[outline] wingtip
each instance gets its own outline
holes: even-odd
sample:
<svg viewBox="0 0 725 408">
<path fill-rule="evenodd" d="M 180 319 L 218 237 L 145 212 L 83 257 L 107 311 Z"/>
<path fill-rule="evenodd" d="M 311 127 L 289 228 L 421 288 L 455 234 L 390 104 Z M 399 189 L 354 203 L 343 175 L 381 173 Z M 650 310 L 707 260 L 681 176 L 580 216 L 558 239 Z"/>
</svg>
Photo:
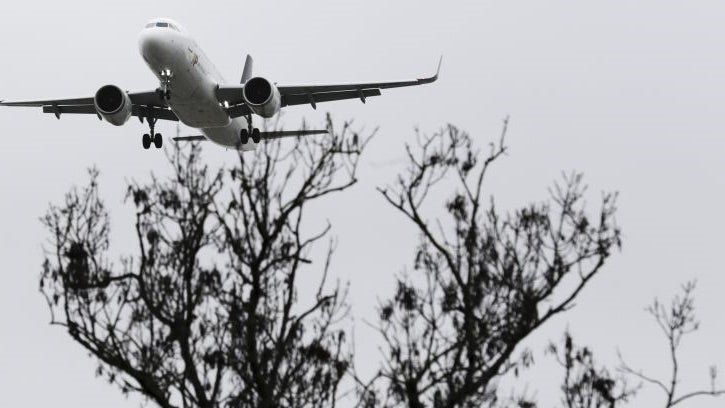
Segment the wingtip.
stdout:
<svg viewBox="0 0 725 408">
<path fill-rule="evenodd" d="M 441 55 L 439 59 L 435 74 L 429 77 L 421 78 L 418 79 L 418 84 L 424 84 L 431 83 L 437 81 L 440 72 L 441 66 L 442 65 L 443 55 Z"/>
<path fill-rule="evenodd" d="M 431 81 L 436 81 L 438 78 L 442 64 L 443 56 L 442 54 L 439 58 L 439 59 L 435 74 L 434 75 L 431 79 L 433 80 Z"/>
</svg>

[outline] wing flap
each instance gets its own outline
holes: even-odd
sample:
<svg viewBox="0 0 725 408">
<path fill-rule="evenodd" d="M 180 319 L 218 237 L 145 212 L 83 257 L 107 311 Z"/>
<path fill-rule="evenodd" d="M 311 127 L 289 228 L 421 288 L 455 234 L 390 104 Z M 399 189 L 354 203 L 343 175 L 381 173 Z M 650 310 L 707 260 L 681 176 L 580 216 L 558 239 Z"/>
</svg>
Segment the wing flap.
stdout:
<svg viewBox="0 0 725 408">
<path fill-rule="evenodd" d="M 235 118 L 248 115 L 252 113 L 251 109 L 246 105 L 242 103 L 228 108 L 227 113 L 229 114 L 230 118 Z"/>
<path fill-rule="evenodd" d="M 244 103 L 243 96 L 242 97 L 243 89 L 243 84 L 240 85 L 234 84 L 232 85 L 219 85 L 216 90 L 216 94 L 217 100 L 221 103 L 227 103 L 230 105 L 236 105 Z"/>
<path fill-rule="evenodd" d="M 77 105 L 59 106 L 45 105 L 42 107 L 44 113 L 50 113 L 58 115 L 63 114 L 97 114 L 97 111 L 94 105 Z"/>
<path fill-rule="evenodd" d="M 316 103 L 350 99 L 360 99 L 364 102 L 367 97 L 377 96 L 381 95 L 380 89 L 362 89 L 360 90 L 353 90 L 343 91 L 302 94 L 290 94 L 282 96 L 282 106 L 286 106 L 306 104 L 312 104 L 314 107 Z"/>
<path fill-rule="evenodd" d="M 165 100 L 159 97 L 159 94 L 155 91 L 146 91 L 144 92 L 140 92 L 128 93 L 130 99 L 133 104 L 136 105 L 152 106 L 166 108 L 168 105 Z"/>
<path fill-rule="evenodd" d="M 169 109 L 150 106 L 144 106 L 134 105 L 132 109 L 132 115 L 143 118 L 152 118 L 171 121 L 179 121 L 179 120 L 175 113 Z"/>
</svg>

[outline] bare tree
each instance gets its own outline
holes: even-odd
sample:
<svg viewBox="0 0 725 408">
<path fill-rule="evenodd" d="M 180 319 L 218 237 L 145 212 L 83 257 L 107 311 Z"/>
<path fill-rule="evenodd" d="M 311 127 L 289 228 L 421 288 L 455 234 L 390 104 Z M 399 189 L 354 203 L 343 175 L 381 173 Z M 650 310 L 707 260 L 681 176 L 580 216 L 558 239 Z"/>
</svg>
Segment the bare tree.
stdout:
<svg viewBox="0 0 725 408">
<path fill-rule="evenodd" d="M 525 350 L 515 355 L 516 349 L 528 335 L 548 321 L 572 307 L 576 298 L 602 267 L 620 243 L 620 232 L 615 223 L 615 194 L 604 193 L 599 210 L 592 218 L 585 209 L 584 198 L 586 188 L 579 173 L 565 176 L 562 183 L 554 184 L 548 202 L 529 205 L 509 215 L 500 214 L 484 187 L 486 176 L 493 163 L 505 154 L 506 122 L 499 141 L 486 155 L 476 149 L 470 136 L 451 125 L 430 137 L 419 135 L 417 147 L 407 146 L 408 168 L 391 187 L 379 189 L 386 201 L 414 224 L 421 236 L 411 272 L 400 277 L 394 296 L 381 304 L 379 330 L 384 339 L 384 362 L 377 377 L 372 382 L 360 382 L 360 406 L 457 407 L 479 407 L 497 401 L 496 379 L 531 364 L 531 354 Z M 451 191 L 444 188 L 453 187 L 453 194 L 445 204 L 448 217 L 427 217 L 423 211 L 435 203 L 435 194 Z"/>
<path fill-rule="evenodd" d="M 681 362 L 678 353 L 684 336 L 699 330 L 699 322 L 696 316 L 694 305 L 694 297 L 695 281 L 690 281 L 681 286 L 682 293 L 674 297 L 667 306 L 656 298 L 646 310 L 655 320 L 667 340 L 671 370 L 669 380 L 663 381 L 632 368 L 620 357 L 621 362 L 620 370 L 627 374 L 653 385 L 662 391 L 665 396 L 664 408 L 675 407 L 683 402 L 696 397 L 705 396 L 717 397 L 725 394 L 725 389 L 718 388 L 716 384 L 717 370 L 716 366 L 711 366 L 709 371 L 710 379 L 709 387 L 699 390 L 682 393 L 678 387 L 682 379 L 680 371 Z"/>
<path fill-rule="evenodd" d="M 262 143 L 255 152 L 239 155 L 238 167 L 214 170 L 202 162 L 198 145 L 170 151 L 171 177 L 129 184 L 127 199 L 136 209 L 137 250 L 114 263 L 109 258 L 110 234 L 108 209 L 99 195 L 98 171 L 91 171 L 89 185 L 69 192 L 61 205 L 52 205 L 43 220 L 51 236 L 39 285 L 49 304 L 53 324 L 65 327 L 72 338 L 99 360 L 98 372 L 124 391 L 140 393 L 161 407 L 271 407 L 334 406 L 339 382 L 348 370 L 349 358 L 345 344 L 345 333 L 338 323 L 347 313 L 344 287 L 328 283 L 327 274 L 334 246 L 331 242 L 325 261 L 311 265 L 307 256 L 312 247 L 327 235 L 330 225 L 311 233 L 304 229 L 305 211 L 313 201 L 355 185 L 358 160 L 369 138 L 361 138 L 346 125 L 336 132 L 328 118 L 331 136 Z M 297 299 L 299 271 L 317 269 L 320 279 L 316 295 L 304 300 Z"/>
</svg>

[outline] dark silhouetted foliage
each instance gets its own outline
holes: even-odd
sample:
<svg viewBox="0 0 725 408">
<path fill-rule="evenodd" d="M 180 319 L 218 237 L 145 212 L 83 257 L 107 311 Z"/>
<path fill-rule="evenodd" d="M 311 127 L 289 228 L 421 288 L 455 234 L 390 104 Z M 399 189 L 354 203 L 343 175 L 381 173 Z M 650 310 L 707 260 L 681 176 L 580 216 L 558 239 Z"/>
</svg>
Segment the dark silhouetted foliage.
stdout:
<svg viewBox="0 0 725 408">
<path fill-rule="evenodd" d="M 485 194 L 484 183 L 489 169 L 505 152 L 506 123 L 499 142 L 486 155 L 478 151 L 471 137 L 453 126 L 431 136 L 419 136 L 418 145 L 407 147 L 408 169 L 391 187 L 379 189 L 384 198 L 416 227 L 421 236 L 413 264 L 413 271 L 399 278 L 396 294 L 380 305 L 379 330 L 384 339 L 385 361 L 378 376 L 371 382 L 361 382 L 362 406 L 451 407 L 478 407 L 497 403 L 497 390 L 493 380 L 527 366 L 533 361 L 528 350 L 515 351 L 528 335 L 555 316 L 569 310 L 576 298 L 620 245 L 620 232 L 615 222 L 615 194 L 604 193 L 599 210 L 593 214 L 584 207 L 585 188 L 580 174 L 572 174 L 553 187 L 548 202 L 530 204 L 508 215 L 499 213 L 492 198 Z M 451 193 L 445 205 L 447 217 L 425 214 L 426 209 L 435 208 L 434 194 Z"/>
<path fill-rule="evenodd" d="M 358 160 L 369 138 L 360 138 L 346 125 L 338 132 L 330 124 L 331 136 L 274 141 L 261 144 L 256 151 L 239 155 L 239 164 L 233 168 L 213 170 L 202 161 L 198 144 L 170 151 L 171 176 L 164 178 L 153 177 L 149 183 L 130 183 L 126 201 L 136 208 L 137 250 L 114 263 L 109 258 L 109 213 L 98 193 L 98 171 L 91 171 L 89 185 L 70 191 L 61 205 L 52 205 L 43 221 L 52 236 L 40 283 L 51 310 L 53 324 L 64 326 L 72 338 L 99 360 L 98 373 L 127 392 L 139 392 L 161 407 L 308 407 L 334 404 L 338 385 L 348 369 L 350 358 L 339 322 L 347 313 L 344 288 L 328 284 L 327 274 L 334 245 L 331 241 L 327 259 L 304 270 L 320 272 L 317 294 L 302 300 L 297 298 L 298 272 L 311 261 L 305 258 L 313 246 L 328 235 L 329 225 L 311 233 L 303 225 L 305 210 L 315 200 L 355 185 Z"/>
<path fill-rule="evenodd" d="M 554 355 L 559 364 L 564 368 L 564 380 L 561 388 L 563 395 L 562 402 L 565 408 L 613 408 L 621 405 L 632 398 L 636 390 L 628 387 L 623 377 L 612 375 L 606 368 L 600 367 L 595 363 L 593 354 L 589 348 L 576 346 L 570 334 L 566 332 L 561 347 L 551 343 L 548 352 Z"/>
<path fill-rule="evenodd" d="M 342 397 L 345 404 L 361 407 L 442 407 L 537 408 L 536 398 L 522 396 L 503 397 L 502 379 L 517 380 L 535 361 L 524 340 L 553 318 L 566 312 L 622 243 L 616 220 L 616 194 L 604 193 L 595 209 L 585 205 L 586 187 L 580 174 L 568 174 L 550 189 L 548 200 L 530 203 L 513 212 L 500 212 L 485 182 L 489 170 L 505 153 L 506 122 L 499 142 L 486 152 L 478 151 L 471 136 L 452 126 L 430 136 L 419 135 L 417 146 L 407 146 L 407 168 L 391 186 L 379 189 L 383 199 L 409 221 L 420 235 L 410 269 L 396 278 L 395 292 L 381 298 L 376 326 L 382 337 L 382 361 L 377 374 L 364 380 L 354 369 L 352 350 L 348 345 L 346 292 L 329 269 L 335 241 L 331 241 L 322 262 L 309 260 L 312 249 L 328 236 L 330 224 L 311 231 L 304 212 L 317 199 L 345 190 L 356 183 L 358 161 L 369 139 L 352 132 L 347 124 L 336 132 L 328 118 L 331 136 L 272 141 L 240 156 L 237 166 L 219 169 L 204 164 L 198 144 L 169 151 L 170 175 L 128 185 L 126 203 L 135 209 L 136 248 L 115 262 L 110 259 L 110 216 L 99 194 L 98 171 L 92 169 L 88 185 L 70 191 L 61 205 L 52 205 L 43 220 L 51 236 L 39 285 L 49 304 L 53 324 L 65 327 L 70 336 L 98 360 L 98 373 L 126 392 L 139 393 L 161 407 L 334 407 Z M 723 395 L 715 385 L 717 370 L 711 368 L 711 389 L 680 394 L 678 350 L 683 337 L 699 328 L 694 312 L 693 283 L 667 306 L 657 301 L 648 309 L 668 339 L 672 371 L 669 382 L 661 381 L 623 364 L 616 376 L 596 363 L 590 348 L 575 345 L 570 335 L 548 349 L 563 369 L 562 402 L 566 408 L 612 408 L 630 401 L 635 392 L 624 381 L 630 375 L 664 390 L 667 408 L 699 395 Z M 319 279 L 313 293 L 297 296 L 301 272 Z"/>
</svg>

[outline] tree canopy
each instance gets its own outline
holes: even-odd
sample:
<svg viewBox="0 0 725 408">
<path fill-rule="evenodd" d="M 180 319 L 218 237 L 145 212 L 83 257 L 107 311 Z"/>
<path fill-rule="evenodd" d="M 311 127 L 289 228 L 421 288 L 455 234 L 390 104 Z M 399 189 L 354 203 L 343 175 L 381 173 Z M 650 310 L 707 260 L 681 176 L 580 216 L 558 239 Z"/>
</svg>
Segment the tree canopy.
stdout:
<svg viewBox="0 0 725 408">
<path fill-rule="evenodd" d="M 379 293 L 376 327 L 381 351 L 377 373 L 365 379 L 356 369 L 346 285 L 331 265 L 335 247 L 331 225 L 311 222 L 307 210 L 317 202 L 350 189 L 358 182 L 358 166 L 374 133 L 358 134 L 348 122 L 337 128 L 328 116 L 329 136 L 285 139 L 261 143 L 255 151 L 238 155 L 238 163 L 224 168 L 205 163 L 198 143 L 167 149 L 170 176 L 128 182 L 125 204 L 134 207 L 135 247 L 124 247 L 118 260 L 111 257 L 110 213 L 100 193 L 99 170 L 90 169 L 88 184 L 70 189 L 61 203 L 51 205 L 42 220 L 50 236 L 39 284 L 51 312 L 51 323 L 60 326 L 98 362 L 97 374 L 127 393 L 138 393 L 159 407 L 481 407 L 535 408 L 538 402 L 525 396 L 504 399 L 499 379 L 517 377 L 535 362 L 524 340 L 554 318 L 567 312 L 622 245 L 622 234 L 616 222 L 617 193 L 605 192 L 594 209 L 585 202 L 589 191 L 580 173 L 568 173 L 549 189 L 549 196 L 514 210 L 500 210 L 486 177 L 506 154 L 507 120 L 496 142 L 483 151 L 469 134 L 450 124 L 432 135 L 418 134 L 415 144 L 406 146 L 406 167 L 379 190 L 380 198 L 416 230 L 420 240 L 399 245 L 412 254 L 410 266 L 388 265 L 396 287 L 393 293 Z M 632 379 L 663 389 L 669 408 L 698 395 L 718 396 L 715 368 L 711 369 L 711 388 L 685 393 L 679 392 L 678 349 L 683 336 L 697 329 L 691 284 L 667 307 L 658 300 L 648 309 L 667 337 L 674 370 L 668 383 L 621 364 L 616 372 L 596 363 L 592 349 L 577 344 L 567 332 L 561 344 L 552 343 L 545 353 L 562 367 L 561 404 L 568 408 L 614 407 L 630 401 L 638 388 L 630 386 Z M 299 296 L 300 271 L 313 271 L 318 280 L 313 295 Z M 310 256 L 316 247 L 326 254 L 318 260 Z"/>
</svg>

